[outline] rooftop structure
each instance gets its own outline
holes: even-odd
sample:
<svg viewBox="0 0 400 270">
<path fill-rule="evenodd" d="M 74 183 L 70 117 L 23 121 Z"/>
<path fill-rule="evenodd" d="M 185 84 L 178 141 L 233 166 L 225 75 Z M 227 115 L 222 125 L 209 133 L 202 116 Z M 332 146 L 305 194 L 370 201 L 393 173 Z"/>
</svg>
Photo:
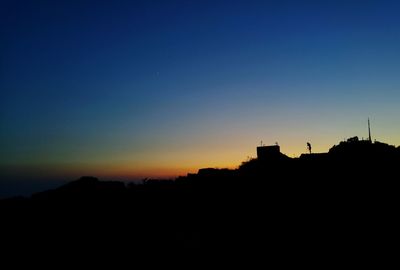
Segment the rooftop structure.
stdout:
<svg viewBox="0 0 400 270">
<path fill-rule="evenodd" d="M 280 146 L 278 145 L 273 145 L 269 146 L 261 146 L 257 147 L 257 158 L 261 160 L 262 159 L 268 159 L 280 157 L 281 153 L 280 152 Z"/>
</svg>

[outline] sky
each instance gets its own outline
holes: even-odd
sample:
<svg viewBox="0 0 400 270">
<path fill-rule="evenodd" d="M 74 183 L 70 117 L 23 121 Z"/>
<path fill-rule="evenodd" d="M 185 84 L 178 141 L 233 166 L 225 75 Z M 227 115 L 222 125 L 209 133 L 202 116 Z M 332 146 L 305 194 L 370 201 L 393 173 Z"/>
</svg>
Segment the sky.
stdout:
<svg viewBox="0 0 400 270">
<path fill-rule="evenodd" d="M 0 196 L 29 193 L 86 175 L 93 175 L 101 178 L 129 181 L 146 178 L 174 177 L 206 167 L 235 168 L 250 157 L 256 157 L 256 145 L 279 143 L 282 152 L 293 158 L 307 151 L 305 142 L 311 142 L 314 152 L 327 152 L 332 145 L 352 136 L 368 137 L 367 118 L 371 118 L 372 139 L 400 146 L 400 15 L 400 1 L 194 1 L 61 1 L 21 1 L 1 0 L 0 8 Z"/>
</svg>

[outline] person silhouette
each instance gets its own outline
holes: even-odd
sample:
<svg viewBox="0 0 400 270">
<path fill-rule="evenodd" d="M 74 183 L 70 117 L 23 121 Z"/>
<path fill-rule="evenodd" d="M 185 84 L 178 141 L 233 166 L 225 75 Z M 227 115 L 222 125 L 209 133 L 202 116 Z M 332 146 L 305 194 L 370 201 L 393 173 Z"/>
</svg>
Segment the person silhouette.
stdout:
<svg viewBox="0 0 400 270">
<path fill-rule="evenodd" d="M 310 143 L 308 141 L 307 143 L 307 148 L 310 154 L 311 154 L 311 152 L 312 148 Z"/>
</svg>

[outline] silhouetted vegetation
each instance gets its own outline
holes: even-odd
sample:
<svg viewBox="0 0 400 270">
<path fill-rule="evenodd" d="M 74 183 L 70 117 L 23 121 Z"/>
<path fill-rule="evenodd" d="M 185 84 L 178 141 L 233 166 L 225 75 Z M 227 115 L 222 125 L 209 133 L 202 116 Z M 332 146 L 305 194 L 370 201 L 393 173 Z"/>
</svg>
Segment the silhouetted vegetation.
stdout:
<svg viewBox="0 0 400 270">
<path fill-rule="evenodd" d="M 216 249 L 224 247 L 266 247 L 272 252 L 296 249 L 301 256 L 333 257 L 350 253 L 354 256 L 365 256 L 389 251 L 388 244 L 397 235 L 398 195 L 399 191 L 398 166 L 400 162 L 400 149 L 383 143 L 359 140 L 355 137 L 332 147 L 328 153 L 309 153 L 297 158 L 290 158 L 279 152 L 279 148 L 259 149 L 262 158 L 251 159 L 243 163 L 235 170 L 206 168 L 173 180 L 154 180 L 148 179 L 141 184 L 125 184 L 121 182 L 104 182 L 92 177 L 84 177 L 59 188 L 35 194 L 28 198 L 18 198 L 1 201 L 3 235 L 18 245 L 28 245 L 39 242 L 54 246 L 79 243 L 79 248 L 118 248 L 123 244 L 140 248 L 192 248 L 203 247 Z"/>
</svg>

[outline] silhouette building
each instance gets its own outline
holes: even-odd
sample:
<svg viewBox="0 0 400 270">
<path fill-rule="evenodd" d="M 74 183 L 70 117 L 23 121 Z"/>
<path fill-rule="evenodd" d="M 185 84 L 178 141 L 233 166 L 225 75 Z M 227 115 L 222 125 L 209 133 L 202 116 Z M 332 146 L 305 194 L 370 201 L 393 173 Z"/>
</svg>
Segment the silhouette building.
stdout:
<svg viewBox="0 0 400 270">
<path fill-rule="evenodd" d="M 273 145 L 269 146 L 258 146 L 257 149 L 257 158 L 261 160 L 266 159 L 268 159 L 280 157 L 281 153 L 280 152 L 280 146 L 278 145 Z"/>
</svg>

